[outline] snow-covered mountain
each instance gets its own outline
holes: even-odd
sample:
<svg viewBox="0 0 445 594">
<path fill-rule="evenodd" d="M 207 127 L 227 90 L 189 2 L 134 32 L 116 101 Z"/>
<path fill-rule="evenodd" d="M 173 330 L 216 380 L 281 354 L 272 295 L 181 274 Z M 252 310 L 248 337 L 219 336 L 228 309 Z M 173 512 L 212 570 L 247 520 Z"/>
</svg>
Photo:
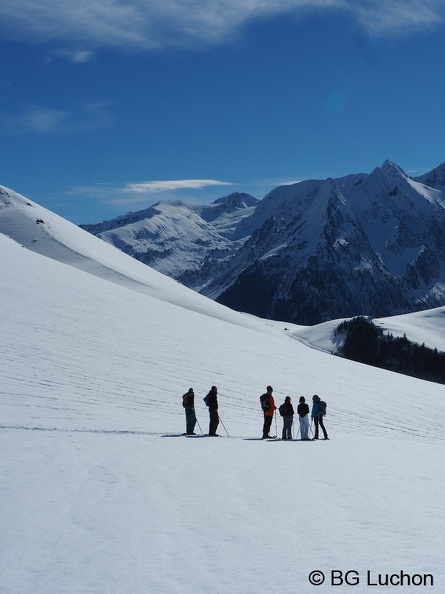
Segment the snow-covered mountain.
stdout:
<svg viewBox="0 0 445 594">
<path fill-rule="evenodd" d="M 421 176 L 414 178 L 414 180 L 419 182 L 425 185 L 439 190 L 445 193 L 445 163 L 442 164 L 435 168 L 431 171 Z"/>
<path fill-rule="evenodd" d="M 226 266 L 226 261 L 245 241 L 248 232 L 241 234 L 237 232 L 240 221 L 251 214 L 259 201 L 248 194 L 235 193 L 205 205 L 182 201 L 160 202 L 147 209 L 98 224 L 80 226 L 138 260 L 198 291 L 212 279 L 223 271 Z"/>
<path fill-rule="evenodd" d="M 309 324 L 336 318 L 362 314 L 380 317 L 436 307 L 445 304 L 445 197 L 443 193 L 407 177 L 399 167 L 388 161 L 368 175 L 353 175 L 334 180 L 310 181 L 276 189 L 261 201 L 250 221 L 257 219 L 256 230 L 235 255 L 224 277 L 215 280 L 203 292 L 232 307 L 261 316 Z"/>
<path fill-rule="evenodd" d="M 106 223 L 85 228 L 140 260 L 210 297 L 235 309 L 268 318 L 304 324 L 312 324 L 336 318 L 357 315 L 386 316 L 427 309 L 445 304 L 445 164 L 420 178 L 411 179 L 396 165 L 388 161 L 369 174 L 356 174 L 337 179 L 311 180 L 276 188 L 259 202 L 245 195 L 232 195 L 206 207 L 183 203 L 160 203 L 150 209 Z"/>
<path fill-rule="evenodd" d="M 348 572 L 356 592 L 365 594 L 381 576 L 425 576 L 425 585 L 440 589 L 445 582 L 443 559 L 444 539 L 443 472 L 445 404 L 442 386 L 351 362 L 327 353 L 334 345 L 330 323 L 308 328 L 260 319 L 233 311 L 175 282 L 23 197 L 3 188 L 0 192 L 0 448 L 1 591 L 5 594 L 148 594 L 186 594 L 198 592 L 249 594 L 261 592 L 312 593 L 312 580 L 327 579 L 316 591 L 331 592 L 332 571 Z M 290 394 L 295 407 L 299 397 L 319 393 L 328 403 L 327 425 L 330 442 L 262 442 L 259 396 L 271 382 L 278 405 Z M 207 431 L 208 414 L 202 399 L 213 383 L 219 387 L 220 438 L 185 438 L 181 395 L 192 385 L 196 391 L 197 434 Z M 379 321 L 426 344 L 442 348 L 445 332 L 444 309 Z M 412 591 L 405 577 L 400 592 Z M 273 428 L 281 433 L 279 416 Z"/>
</svg>

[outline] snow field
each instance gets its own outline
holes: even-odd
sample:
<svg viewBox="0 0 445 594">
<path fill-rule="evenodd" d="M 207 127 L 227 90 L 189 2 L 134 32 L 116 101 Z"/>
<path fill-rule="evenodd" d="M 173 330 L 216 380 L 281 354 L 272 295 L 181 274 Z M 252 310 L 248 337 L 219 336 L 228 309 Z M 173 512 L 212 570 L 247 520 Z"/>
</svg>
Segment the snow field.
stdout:
<svg viewBox="0 0 445 594">
<path fill-rule="evenodd" d="M 5 430 L 1 436 L 3 459 L 2 501 L 12 512 L 2 522 L 3 542 L 9 543 L 3 554 L 2 582 L 6 592 L 136 592 L 230 592 L 251 593 L 264 591 L 311 592 L 306 576 L 313 570 L 352 569 L 364 574 L 367 569 L 392 572 L 398 570 L 433 573 L 438 584 L 444 580 L 440 562 L 443 535 L 433 528 L 442 516 L 442 501 L 433 479 L 437 469 L 437 448 L 430 443 L 402 449 L 390 439 L 382 439 L 376 447 L 375 438 L 340 437 L 327 443 L 263 442 L 229 439 L 164 438 L 157 436 L 94 434 Z"/>
<path fill-rule="evenodd" d="M 0 325 L 2 332 L 0 343 L 0 464 L 1 594 L 152 593 L 203 592 L 253 594 L 261 592 L 312 593 L 308 573 L 319 568 L 328 580 L 315 591 L 324 594 L 334 591 L 327 578 L 331 570 L 389 572 L 432 573 L 436 591 L 443 589 L 443 471 L 445 403 L 442 386 L 361 365 L 318 351 L 289 336 L 282 326 L 238 314 L 201 298 L 187 291 L 186 308 L 178 306 L 186 289 L 131 261 L 127 275 L 120 255 L 118 272 L 112 268 L 112 248 L 104 244 L 100 266 L 82 244 L 83 234 L 72 231 L 71 242 L 79 269 L 87 256 L 91 274 L 52 259 L 49 239 L 45 255 L 36 254 L 0 234 Z M 295 406 L 300 395 L 320 394 L 328 403 L 326 426 L 332 439 L 327 442 L 260 442 L 262 418 L 258 399 L 268 383 L 274 385 L 277 406 L 290 394 Z M 202 399 L 213 384 L 219 387 L 220 415 L 231 437 L 207 438 L 170 437 L 186 428 L 180 396 L 191 386 L 195 388 L 197 416 L 204 433 L 209 419 Z M 355 592 L 369 592 L 363 577 Z"/>
</svg>

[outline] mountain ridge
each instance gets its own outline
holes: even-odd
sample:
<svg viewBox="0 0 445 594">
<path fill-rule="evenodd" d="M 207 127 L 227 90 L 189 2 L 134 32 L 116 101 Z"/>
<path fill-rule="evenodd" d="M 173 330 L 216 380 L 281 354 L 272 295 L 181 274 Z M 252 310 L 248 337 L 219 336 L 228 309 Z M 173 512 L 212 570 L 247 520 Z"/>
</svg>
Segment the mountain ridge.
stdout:
<svg viewBox="0 0 445 594">
<path fill-rule="evenodd" d="M 144 211 L 118 218 L 99 227 L 86 225 L 82 227 L 136 258 L 192 288 L 232 308 L 264 317 L 303 324 L 313 324 L 336 318 L 356 315 L 389 316 L 441 306 L 445 303 L 445 233 L 445 163 L 418 178 L 411 178 L 394 162 L 387 160 L 369 174 L 360 173 L 322 180 L 305 180 L 292 185 L 278 186 L 260 200 L 244 194 L 234 193 L 206 206 L 181 202 L 159 203 Z"/>
<path fill-rule="evenodd" d="M 370 174 L 298 184 L 273 190 L 259 205 L 253 217 L 260 216 L 265 221 L 233 258 L 230 266 L 238 268 L 238 274 L 230 273 L 237 279 L 225 289 L 216 281 L 203 292 L 212 296 L 222 303 L 260 316 L 306 324 L 312 324 L 335 318 L 364 314 L 374 316 L 394 315 L 443 305 L 445 298 L 445 263 L 443 253 L 445 242 L 445 199 L 441 192 L 409 179 L 400 167 L 387 160 L 382 168 L 377 168 Z M 244 256 L 249 249 L 256 252 L 249 258 Z"/>
<path fill-rule="evenodd" d="M 410 177 L 394 162 L 387 160 L 368 174 L 360 173 L 322 180 L 305 180 L 292 185 L 278 186 L 260 200 L 238 191 L 205 205 L 182 201 L 160 202 L 141 211 L 126 214 L 109 221 L 79 226 L 143 263 L 193 289 L 234 309 L 267 318 L 310 325 L 333 319 L 358 315 L 390 316 L 442 306 L 445 302 L 445 163 L 419 177 Z"/>
</svg>

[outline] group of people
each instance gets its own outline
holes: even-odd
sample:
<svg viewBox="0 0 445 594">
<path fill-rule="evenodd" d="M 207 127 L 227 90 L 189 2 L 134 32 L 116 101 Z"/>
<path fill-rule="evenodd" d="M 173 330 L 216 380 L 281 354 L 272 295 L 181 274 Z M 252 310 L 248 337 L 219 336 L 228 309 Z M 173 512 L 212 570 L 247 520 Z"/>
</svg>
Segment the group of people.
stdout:
<svg viewBox="0 0 445 594">
<path fill-rule="evenodd" d="M 217 386 L 212 386 L 209 392 L 203 400 L 208 408 L 209 412 L 209 431 L 208 435 L 212 437 L 218 437 L 216 431 L 220 421 L 218 413 Z M 186 422 L 186 435 L 196 435 L 194 431 L 197 420 L 195 411 L 194 400 L 195 397 L 193 388 L 191 388 L 182 396 L 182 403 L 185 410 Z"/>
<path fill-rule="evenodd" d="M 304 396 L 300 396 L 297 411 L 299 419 L 301 438 L 304 441 L 311 439 L 309 435 L 310 428 L 309 419 L 309 412 L 314 425 L 315 431 L 313 439 L 318 440 L 320 428 L 321 428 L 325 440 L 329 439 L 326 429 L 324 425 L 323 418 L 326 413 L 326 403 L 317 395 L 312 396 L 312 410 L 311 412 Z M 276 410 L 272 386 L 267 386 L 266 393 L 261 396 L 260 400 L 264 415 L 263 434 L 263 439 L 271 439 L 270 431 L 272 420 Z M 292 432 L 293 420 L 295 412 L 291 401 L 291 397 L 287 396 L 283 404 L 278 408 L 283 419 L 282 440 L 292 439 Z"/>
<path fill-rule="evenodd" d="M 329 438 L 323 420 L 326 410 L 326 403 L 316 394 L 312 398 L 312 409 L 311 413 L 304 396 L 300 396 L 297 410 L 302 441 L 311 440 L 309 434 L 310 430 L 309 413 L 314 425 L 315 432 L 313 439 L 318 440 L 321 427 L 325 441 Z M 261 407 L 264 415 L 263 432 L 262 439 L 269 439 L 274 438 L 270 434 L 272 421 L 277 408 L 273 396 L 273 387 L 268 385 L 265 392 L 260 398 Z M 204 401 L 209 411 L 209 436 L 218 437 L 217 430 L 220 420 L 218 412 L 218 401 L 217 397 L 218 391 L 216 386 L 212 386 Z M 186 422 L 186 435 L 195 435 L 194 429 L 197 422 L 194 399 L 195 397 L 193 388 L 191 388 L 182 396 L 182 403 L 185 410 Z M 284 403 L 278 409 L 283 419 L 282 440 L 292 439 L 292 431 L 294 415 L 294 410 L 290 396 L 286 396 Z"/>
</svg>

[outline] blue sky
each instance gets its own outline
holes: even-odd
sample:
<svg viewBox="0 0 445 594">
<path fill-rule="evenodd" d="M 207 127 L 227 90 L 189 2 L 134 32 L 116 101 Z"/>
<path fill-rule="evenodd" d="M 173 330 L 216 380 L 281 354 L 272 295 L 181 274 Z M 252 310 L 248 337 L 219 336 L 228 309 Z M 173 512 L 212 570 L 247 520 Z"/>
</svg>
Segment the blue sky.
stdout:
<svg viewBox="0 0 445 594">
<path fill-rule="evenodd" d="M 445 3 L 440 0 L 245 0 L 67 0 L 62 3 L 51 0 L 7 0 L 0 5 L 1 38 L 0 45 L 0 182 L 75 223 L 91 223 L 141 209 L 164 198 L 208 202 L 237 190 L 262 198 L 278 184 L 312 178 L 336 177 L 350 173 L 369 172 L 389 157 L 411 175 L 421 174 L 445 162 L 445 79 L 442 62 L 445 55 Z"/>
</svg>

